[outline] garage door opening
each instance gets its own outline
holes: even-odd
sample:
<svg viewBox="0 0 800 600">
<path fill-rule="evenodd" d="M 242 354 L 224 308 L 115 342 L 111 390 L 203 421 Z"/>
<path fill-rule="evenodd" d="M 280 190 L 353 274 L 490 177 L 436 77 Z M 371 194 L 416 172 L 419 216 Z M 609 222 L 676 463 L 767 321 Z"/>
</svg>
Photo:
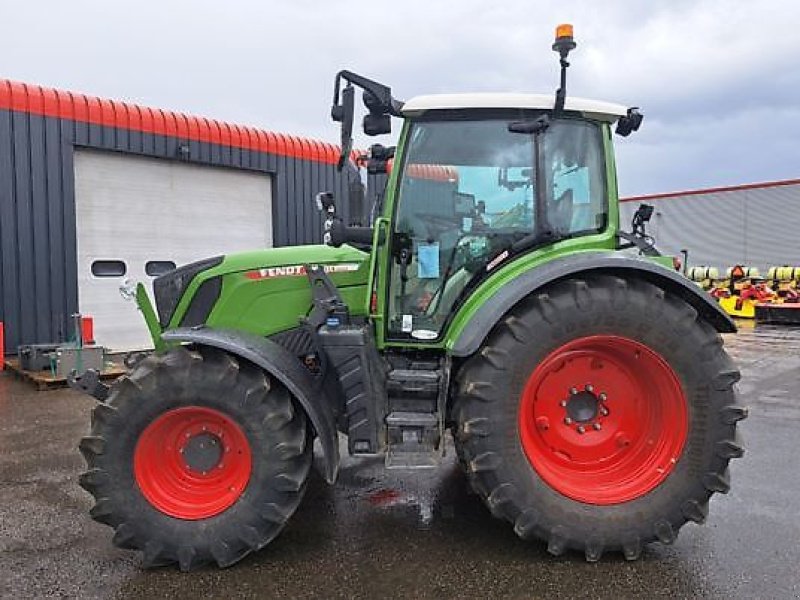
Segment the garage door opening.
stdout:
<svg viewBox="0 0 800 600">
<path fill-rule="evenodd" d="M 135 306 L 121 297 L 119 287 L 125 279 L 144 282 L 152 294 L 152 279 L 173 267 L 216 255 L 272 246 L 272 188 L 269 174 L 192 164 L 120 153 L 80 149 L 75 152 L 75 167 L 79 311 L 94 317 L 96 342 L 116 351 L 151 348 L 152 343 L 143 320 Z"/>
</svg>

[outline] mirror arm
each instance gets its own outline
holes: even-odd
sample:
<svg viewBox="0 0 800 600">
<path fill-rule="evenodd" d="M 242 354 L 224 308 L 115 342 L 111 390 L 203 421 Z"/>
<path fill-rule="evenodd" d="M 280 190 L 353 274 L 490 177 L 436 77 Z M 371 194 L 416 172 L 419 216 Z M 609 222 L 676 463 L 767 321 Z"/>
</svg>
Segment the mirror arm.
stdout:
<svg viewBox="0 0 800 600">
<path fill-rule="evenodd" d="M 403 102 L 392 97 L 390 87 L 355 73 L 347 70 L 340 70 L 336 76 L 334 94 L 334 104 L 336 104 L 338 98 L 340 86 L 340 79 L 344 79 L 349 82 L 365 90 L 374 95 L 385 112 L 391 115 L 399 117 L 401 113 Z"/>
<path fill-rule="evenodd" d="M 365 119 L 365 133 L 372 136 L 383 132 L 380 120 L 375 124 L 374 120 L 382 115 L 401 116 L 402 102 L 392 97 L 391 88 L 387 86 L 347 70 L 340 70 L 335 77 L 333 98 L 331 110 L 331 119 L 342 124 L 342 148 L 337 167 L 340 172 L 348 160 L 352 144 L 352 128 L 354 115 L 353 96 L 353 86 L 360 87 L 374 99 L 374 105 L 369 103 L 370 114 Z M 347 81 L 347 86 L 342 88 L 342 80 Z M 370 127 L 366 127 L 369 119 L 369 123 Z"/>
</svg>

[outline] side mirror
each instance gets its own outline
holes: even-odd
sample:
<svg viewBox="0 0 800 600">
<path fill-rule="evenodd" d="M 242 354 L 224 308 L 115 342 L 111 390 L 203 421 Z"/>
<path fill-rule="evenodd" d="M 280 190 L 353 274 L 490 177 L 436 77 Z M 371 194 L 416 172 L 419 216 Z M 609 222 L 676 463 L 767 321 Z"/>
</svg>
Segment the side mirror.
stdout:
<svg viewBox="0 0 800 600">
<path fill-rule="evenodd" d="M 354 115 L 354 85 L 364 89 L 363 100 L 369 112 L 363 123 L 364 130 L 367 135 L 378 135 L 391 132 L 390 115 L 400 117 L 403 103 L 393 98 L 389 87 L 347 70 L 337 72 L 334 82 L 333 104 L 331 110 L 331 118 L 336 122 L 341 123 L 341 153 L 336 167 L 341 171 L 349 158 L 352 148 L 352 131 Z M 346 86 L 341 88 L 342 79 L 346 82 Z"/>
<path fill-rule="evenodd" d="M 363 129 L 365 134 L 369 136 L 374 136 L 391 133 L 391 119 L 389 114 L 373 114 L 371 113 L 364 116 L 363 123 Z"/>
<path fill-rule="evenodd" d="M 341 91 L 341 105 L 333 105 L 331 113 L 333 120 L 341 122 L 341 152 L 337 166 L 337 170 L 341 171 L 349 158 L 352 147 L 352 130 L 354 115 L 354 101 L 355 89 L 349 82 L 346 87 Z"/>
<path fill-rule="evenodd" d="M 621 136 L 626 137 L 639 129 L 643 120 L 643 115 L 639 112 L 637 107 L 628 108 L 627 115 L 623 116 L 618 120 L 615 132 Z"/>
<path fill-rule="evenodd" d="M 365 107 L 369 110 L 369 114 L 365 115 L 363 121 L 363 130 L 366 135 L 373 136 L 391 133 L 391 119 L 386 107 L 374 93 L 369 90 L 364 90 L 362 97 Z"/>
<path fill-rule="evenodd" d="M 639 235 L 643 237 L 646 235 L 645 230 L 645 224 L 651 220 L 654 210 L 654 206 L 649 204 L 641 203 L 635 212 L 632 219 L 632 231 L 634 235 Z"/>
</svg>

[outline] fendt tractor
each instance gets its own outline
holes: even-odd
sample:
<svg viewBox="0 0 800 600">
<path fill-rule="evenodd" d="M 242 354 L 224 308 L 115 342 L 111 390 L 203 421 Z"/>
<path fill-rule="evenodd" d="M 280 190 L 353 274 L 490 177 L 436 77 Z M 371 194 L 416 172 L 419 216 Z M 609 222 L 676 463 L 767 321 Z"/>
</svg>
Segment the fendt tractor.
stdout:
<svg viewBox="0 0 800 600">
<path fill-rule="evenodd" d="M 388 87 L 347 70 L 335 77 L 332 117 L 342 129 L 340 168 L 351 160 L 355 88 L 363 89 L 365 135 L 389 134 L 393 117 L 403 121 L 396 148 L 373 144 L 366 166 L 389 177 L 368 227 L 343 222 L 331 193 L 317 195 L 325 244 L 267 249 L 215 257 L 178 268 L 154 280 L 155 310 L 142 283 L 133 290 L 156 349 L 108 388 L 91 372 L 73 376 L 73 384 L 98 398 L 89 433 L 79 444 L 88 466 L 79 483 L 96 498 L 90 516 L 113 528 L 116 546 L 142 551 L 144 567 L 176 563 L 184 571 L 209 562 L 226 568 L 274 539 L 297 508 L 307 486 L 315 442 L 320 475 L 333 485 L 344 449 L 353 456 L 383 456 L 388 468 L 419 468 L 440 465 L 451 433 L 460 467 L 493 516 L 507 520 L 522 539 L 541 540 L 554 556 L 576 549 L 592 562 L 611 550 L 635 560 L 649 541 L 671 544 L 686 521 L 704 522 L 711 495 L 729 491 L 728 462 L 744 453 L 735 427 L 747 414 L 736 398 L 737 369 L 724 350 L 721 333 L 736 331 L 733 322 L 710 297 L 675 270 L 672 257 L 660 255 L 644 228 L 653 207 L 640 206 L 631 232 L 620 228 L 612 133 L 626 136 L 639 128 L 643 115 L 635 108 L 566 96 L 567 55 L 575 46 L 571 26 L 559 26 L 553 48 L 560 56 L 560 85 L 555 94 L 495 93 L 426 95 L 399 102 Z"/>
</svg>

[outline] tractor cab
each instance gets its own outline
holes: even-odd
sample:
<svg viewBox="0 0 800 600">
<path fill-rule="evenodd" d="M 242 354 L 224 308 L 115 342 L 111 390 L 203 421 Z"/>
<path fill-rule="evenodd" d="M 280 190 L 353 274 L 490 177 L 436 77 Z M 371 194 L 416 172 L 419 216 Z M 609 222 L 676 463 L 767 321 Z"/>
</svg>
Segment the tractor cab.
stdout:
<svg viewBox="0 0 800 600">
<path fill-rule="evenodd" d="M 498 267 L 524 253 L 572 238 L 602 235 L 617 224 L 609 216 L 609 161 L 606 149 L 609 123 L 628 113 L 622 106 L 572 99 L 560 116 L 552 117 L 553 97 L 518 94 L 474 94 L 417 97 L 405 103 L 401 112 L 407 121 L 393 194 L 383 212 L 391 224 L 388 244 L 387 339 L 438 339 L 457 305 Z"/>
<path fill-rule="evenodd" d="M 627 245 L 647 246 L 644 235 L 618 234 L 618 203 L 611 135 L 613 124 L 623 137 L 638 129 L 643 119 L 637 109 L 611 103 L 566 96 L 567 55 L 575 47 L 571 26 L 559 27 L 553 49 L 560 55 L 561 83 L 555 95 L 508 93 L 447 94 L 419 96 L 405 102 L 393 98 L 389 87 L 347 70 L 336 74 L 332 119 L 341 123 L 341 167 L 351 152 L 355 87 L 363 88 L 363 103 L 369 111 L 362 122 L 365 135 L 390 133 L 392 116 L 404 119 L 398 146 L 389 152 L 394 162 L 383 205 L 376 208 L 378 238 L 372 228 L 346 227 L 337 216 L 331 195 L 318 203 L 327 213 L 325 241 L 331 245 L 375 243 L 376 262 L 372 285 L 376 301 L 373 313 L 380 315 L 379 342 L 403 344 L 416 341 L 434 345 L 442 341 L 460 309 L 475 289 L 516 258 L 543 249 L 568 252 L 583 248 L 620 248 L 620 235 Z M 385 147 L 375 146 L 381 150 L 376 156 L 367 156 L 369 172 L 388 171 Z"/>
</svg>

